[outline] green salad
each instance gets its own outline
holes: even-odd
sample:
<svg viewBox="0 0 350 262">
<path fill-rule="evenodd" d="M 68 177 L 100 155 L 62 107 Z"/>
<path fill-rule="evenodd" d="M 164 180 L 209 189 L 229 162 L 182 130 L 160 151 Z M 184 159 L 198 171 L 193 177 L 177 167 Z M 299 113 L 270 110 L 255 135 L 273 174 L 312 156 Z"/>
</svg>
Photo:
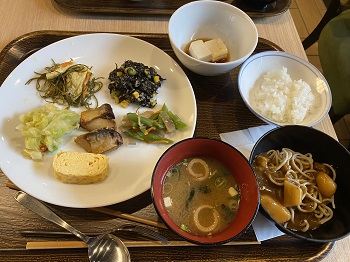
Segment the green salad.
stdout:
<svg viewBox="0 0 350 262">
<path fill-rule="evenodd" d="M 78 128 L 79 127 L 80 115 L 77 113 L 68 109 L 61 109 L 49 103 L 44 106 L 35 109 L 25 114 L 20 115 L 21 124 L 16 127 L 16 129 L 20 130 L 25 138 L 25 148 L 23 151 L 24 157 L 36 160 L 42 159 L 45 152 L 53 152 L 57 150 L 62 141 L 62 137 L 66 134 Z"/>
</svg>

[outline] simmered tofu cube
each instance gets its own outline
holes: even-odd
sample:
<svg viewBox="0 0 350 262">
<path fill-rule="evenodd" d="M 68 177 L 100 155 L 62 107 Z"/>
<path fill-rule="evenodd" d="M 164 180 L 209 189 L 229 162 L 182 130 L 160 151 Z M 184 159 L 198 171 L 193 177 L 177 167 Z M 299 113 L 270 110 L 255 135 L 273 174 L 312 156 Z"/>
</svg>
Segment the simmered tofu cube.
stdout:
<svg viewBox="0 0 350 262">
<path fill-rule="evenodd" d="M 212 55 L 208 48 L 205 45 L 203 41 L 204 40 L 196 40 L 191 43 L 189 48 L 189 52 L 191 56 L 202 61 L 209 62 L 211 61 L 212 57 Z"/>
<path fill-rule="evenodd" d="M 216 38 L 218 39 L 214 39 L 204 42 L 205 46 L 209 49 L 212 55 L 212 57 L 211 61 L 214 62 L 224 59 L 226 59 L 228 54 L 228 50 L 221 38 Z"/>
</svg>

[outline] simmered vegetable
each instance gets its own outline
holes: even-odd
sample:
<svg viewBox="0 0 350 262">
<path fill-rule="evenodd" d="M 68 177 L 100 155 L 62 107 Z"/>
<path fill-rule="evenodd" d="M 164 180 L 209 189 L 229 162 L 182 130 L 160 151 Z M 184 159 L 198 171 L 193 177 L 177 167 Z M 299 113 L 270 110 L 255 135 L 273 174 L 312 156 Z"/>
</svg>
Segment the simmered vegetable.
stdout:
<svg viewBox="0 0 350 262">
<path fill-rule="evenodd" d="M 325 173 L 323 172 L 319 172 L 316 177 L 316 183 L 318 187 L 321 194 L 325 197 L 330 197 L 334 195 L 336 191 L 337 186 L 335 182 L 332 178 Z"/>
<path fill-rule="evenodd" d="M 76 107 L 83 106 L 87 108 L 94 108 L 98 106 L 98 102 L 94 94 L 102 88 L 102 82 L 98 81 L 98 79 L 94 78 L 90 67 L 82 64 L 77 64 L 72 60 L 69 61 L 61 64 L 58 64 L 53 61 L 53 66 L 45 68 L 46 73 L 40 73 L 34 72 L 40 77 L 35 77 L 27 81 L 26 84 L 30 83 L 34 80 L 36 80 L 36 88 L 39 92 L 41 97 L 45 99 L 48 102 L 56 103 L 60 105 L 66 105 Z M 92 103 L 91 99 L 95 99 Z"/>
<path fill-rule="evenodd" d="M 284 206 L 288 207 L 289 206 L 297 206 L 301 204 L 302 202 L 302 192 L 301 188 L 290 181 L 286 180 L 284 180 Z"/>
<path fill-rule="evenodd" d="M 133 113 L 127 113 L 123 120 L 124 122 L 123 126 L 125 129 L 123 133 L 138 140 L 148 143 L 172 143 L 173 141 L 165 137 L 165 134 L 173 133 L 177 130 L 183 130 L 187 125 L 181 121 L 179 117 L 171 112 L 164 104 L 161 110 L 156 112 L 152 112 L 148 111 L 143 114 Z"/>
<path fill-rule="evenodd" d="M 288 209 L 285 207 L 275 199 L 267 195 L 261 195 L 261 204 L 267 212 L 271 217 L 273 219 L 278 223 L 283 223 L 291 219 L 291 215 Z"/>
<path fill-rule="evenodd" d="M 161 84 L 164 79 L 159 75 L 153 67 L 149 67 L 141 63 L 130 61 L 132 60 L 128 60 L 118 68 L 114 69 L 109 75 L 109 80 L 111 81 L 108 87 L 109 88 L 111 97 L 119 104 L 123 107 L 127 107 L 131 103 L 135 103 L 143 107 L 153 108 L 157 103 L 155 96 L 157 95 L 157 91 Z"/>
</svg>

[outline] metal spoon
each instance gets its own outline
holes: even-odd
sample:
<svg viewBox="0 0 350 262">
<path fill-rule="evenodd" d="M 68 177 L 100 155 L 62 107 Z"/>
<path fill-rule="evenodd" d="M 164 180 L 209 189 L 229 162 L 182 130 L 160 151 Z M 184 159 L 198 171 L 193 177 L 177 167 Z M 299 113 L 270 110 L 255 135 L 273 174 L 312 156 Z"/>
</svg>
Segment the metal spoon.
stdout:
<svg viewBox="0 0 350 262">
<path fill-rule="evenodd" d="M 14 198 L 21 204 L 42 217 L 60 226 L 74 234 L 88 245 L 88 254 L 90 262 L 105 261 L 116 261 L 125 262 L 130 261 L 130 256 L 129 252 L 127 248 L 121 240 L 115 236 L 111 234 L 103 234 L 96 237 L 89 237 L 84 234 L 70 225 L 57 215 L 50 209 L 45 205 L 38 200 L 24 192 L 20 191 Z"/>
</svg>

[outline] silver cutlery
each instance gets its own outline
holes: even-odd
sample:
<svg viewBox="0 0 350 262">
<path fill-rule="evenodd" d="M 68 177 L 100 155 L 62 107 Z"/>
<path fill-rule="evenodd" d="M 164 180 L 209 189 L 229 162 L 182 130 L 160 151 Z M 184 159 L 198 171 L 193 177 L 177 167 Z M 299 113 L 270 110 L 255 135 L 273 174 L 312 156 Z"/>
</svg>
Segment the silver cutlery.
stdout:
<svg viewBox="0 0 350 262">
<path fill-rule="evenodd" d="M 21 204 L 26 207 L 30 210 L 44 218 L 60 226 L 69 231 L 76 236 L 86 243 L 88 247 L 88 257 L 91 262 L 104 261 L 119 261 L 123 262 L 126 261 L 130 261 L 130 255 L 128 250 L 124 243 L 120 239 L 115 236 L 111 234 L 102 234 L 96 237 L 90 237 L 84 234 L 70 225 L 57 215 L 50 209 L 40 201 L 29 195 L 24 192 L 20 191 L 16 195 L 15 199 Z"/>
<path fill-rule="evenodd" d="M 119 231 L 132 232 L 148 237 L 154 240 L 160 241 L 165 244 L 169 243 L 168 242 L 168 239 L 164 236 L 160 234 L 153 230 L 143 226 L 137 225 L 128 224 L 126 225 L 120 226 L 104 232 L 85 232 L 84 234 L 88 235 L 89 236 L 96 236 L 102 234 L 111 234 Z M 67 231 L 59 231 L 37 230 L 22 230 L 18 232 L 22 234 L 22 235 L 33 236 L 68 236 L 73 234 Z M 126 235 L 125 238 L 127 238 Z"/>
</svg>

